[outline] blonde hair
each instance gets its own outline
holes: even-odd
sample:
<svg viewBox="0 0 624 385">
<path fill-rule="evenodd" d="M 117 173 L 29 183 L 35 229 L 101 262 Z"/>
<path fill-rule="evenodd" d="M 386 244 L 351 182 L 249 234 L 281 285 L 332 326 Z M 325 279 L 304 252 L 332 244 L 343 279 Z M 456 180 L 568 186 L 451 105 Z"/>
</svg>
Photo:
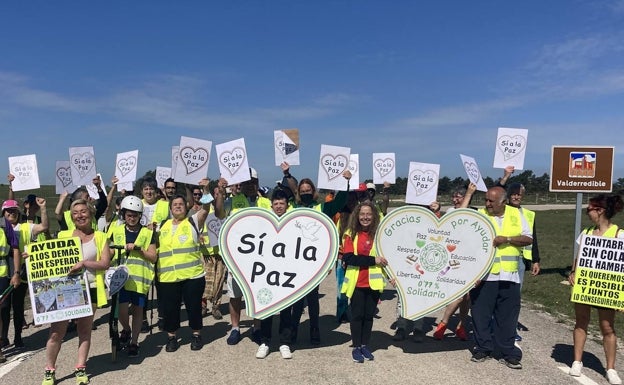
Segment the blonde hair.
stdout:
<svg viewBox="0 0 624 385">
<path fill-rule="evenodd" d="M 75 206 L 80 205 L 85 205 L 88 209 L 91 215 L 91 216 L 95 216 L 96 210 L 94 206 L 88 201 L 84 199 L 78 199 L 74 201 L 73 201 L 70 206 L 70 213 L 74 208 Z"/>
</svg>

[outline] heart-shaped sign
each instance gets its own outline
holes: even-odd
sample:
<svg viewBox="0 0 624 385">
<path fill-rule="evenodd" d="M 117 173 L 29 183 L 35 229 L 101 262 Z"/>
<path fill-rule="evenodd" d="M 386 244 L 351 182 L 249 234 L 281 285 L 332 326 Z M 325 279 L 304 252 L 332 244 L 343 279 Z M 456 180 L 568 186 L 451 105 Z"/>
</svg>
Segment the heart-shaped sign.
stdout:
<svg viewBox="0 0 624 385">
<path fill-rule="evenodd" d="M 118 164 L 117 162 L 117 167 L 120 171 L 123 177 L 124 176 L 128 174 L 133 170 L 135 169 L 136 165 L 137 162 L 136 157 L 132 156 L 131 157 L 119 159 Z"/>
<path fill-rule="evenodd" d="M 394 164 L 394 160 L 390 158 L 386 158 L 384 159 L 378 159 L 375 161 L 374 166 L 377 171 L 381 177 L 383 177 L 387 175 L 394 170 L 395 165 Z"/>
<path fill-rule="evenodd" d="M 415 190 L 415 195 L 421 195 L 435 187 L 437 182 L 439 178 L 438 174 L 431 170 L 420 170 L 416 169 L 411 172 L 409 176 L 409 180 Z"/>
<path fill-rule="evenodd" d="M 128 268 L 124 264 L 116 267 L 111 267 L 106 271 L 105 276 L 105 283 L 109 290 L 109 294 L 112 295 L 116 294 L 125 284 L 129 276 Z"/>
<path fill-rule="evenodd" d="M 349 160 L 346 156 L 340 155 L 334 156 L 330 154 L 325 155 L 321 156 L 321 162 L 323 170 L 325 171 L 330 181 L 341 175 L 346 170 L 349 165 Z"/>
<path fill-rule="evenodd" d="M 487 217 L 473 209 L 456 209 L 439 219 L 429 210 L 416 206 L 404 206 L 389 212 L 380 223 L 376 235 L 377 252 L 388 260 L 387 272 L 396 280 L 396 289 L 402 304 L 401 316 L 412 320 L 420 318 L 447 305 L 473 288 L 476 282 L 489 272 L 495 253 L 493 245 L 495 230 Z"/>
<path fill-rule="evenodd" d="M 321 283 L 336 260 L 339 245 L 337 230 L 332 220 L 322 213 L 312 209 L 300 208 L 289 211 L 280 218 L 271 211 L 259 208 L 245 208 L 230 216 L 222 225 L 219 236 L 219 246 L 225 263 L 244 293 L 247 315 L 253 318 L 264 319 L 295 303 Z"/>
<path fill-rule="evenodd" d="M 22 183 L 26 183 L 30 179 L 34 177 L 35 165 L 31 162 L 15 162 L 12 166 L 12 174 Z"/>
<path fill-rule="evenodd" d="M 74 167 L 81 177 L 85 177 L 88 173 L 95 165 L 95 160 L 92 153 L 88 152 L 77 154 L 72 154 L 70 161 L 71 166 Z"/>
<path fill-rule="evenodd" d="M 43 305 L 44 310 L 37 313 L 40 313 L 46 312 L 50 310 L 56 301 L 56 290 L 52 289 L 48 289 L 46 290 L 36 294 L 37 301 Z"/>
<path fill-rule="evenodd" d="M 475 163 L 471 162 L 464 162 L 464 167 L 468 175 L 471 182 L 477 184 L 479 180 L 480 177 L 480 173 L 478 167 Z"/>
<path fill-rule="evenodd" d="M 69 186 L 72 182 L 71 172 L 69 167 L 65 168 L 66 167 L 61 167 L 57 169 L 56 173 L 57 177 L 61 182 L 63 186 L 64 187 L 65 187 Z"/>
<path fill-rule="evenodd" d="M 207 150 L 203 148 L 184 147 L 180 149 L 179 154 L 179 159 L 183 162 L 188 175 L 200 169 L 206 165 L 209 159 L 209 154 Z"/>
<path fill-rule="evenodd" d="M 219 162 L 226 167 L 231 176 L 235 174 L 240 168 L 244 163 L 245 157 L 246 157 L 244 148 L 237 147 L 232 149 L 232 151 L 225 151 L 221 153 L 220 157 Z"/>
<path fill-rule="evenodd" d="M 352 175 L 356 174 L 358 170 L 358 163 L 350 159 L 348 168 Z"/>
<path fill-rule="evenodd" d="M 497 144 L 498 148 L 503 154 L 505 161 L 516 156 L 523 152 L 526 147 L 526 138 L 522 136 L 518 135 L 511 136 L 507 135 L 501 135 Z"/>
<path fill-rule="evenodd" d="M 281 136 L 280 137 L 276 139 L 275 144 L 276 147 L 284 157 L 293 153 L 298 149 L 296 144 L 285 142 Z"/>
<path fill-rule="evenodd" d="M 159 186 L 164 186 L 166 180 L 171 176 L 170 169 L 166 169 L 168 170 L 158 170 L 157 175 L 156 173 L 156 178 Z"/>
</svg>

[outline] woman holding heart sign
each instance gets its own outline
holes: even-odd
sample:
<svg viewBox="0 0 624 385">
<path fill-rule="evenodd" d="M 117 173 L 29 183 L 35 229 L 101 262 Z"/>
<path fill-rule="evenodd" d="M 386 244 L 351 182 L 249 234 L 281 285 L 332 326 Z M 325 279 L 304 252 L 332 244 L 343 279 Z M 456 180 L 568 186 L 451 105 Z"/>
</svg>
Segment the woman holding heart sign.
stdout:
<svg viewBox="0 0 624 385">
<path fill-rule="evenodd" d="M 351 315 L 350 327 L 353 345 L 352 356 L 353 362 L 362 363 L 366 360 L 375 360 L 368 347 L 371 335 L 375 311 L 381 294 L 385 285 L 383 267 L 387 265 L 387 260 L 382 256 L 377 256 L 374 245 L 374 238 L 380 219 L 378 212 L 371 202 L 365 202 L 357 205 L 351 217 L 349 225 L 343 241 L 343 254 L 342 261 L 346 269 L 345 276 L 341 291 L 350 299 Z"/>
</svg>

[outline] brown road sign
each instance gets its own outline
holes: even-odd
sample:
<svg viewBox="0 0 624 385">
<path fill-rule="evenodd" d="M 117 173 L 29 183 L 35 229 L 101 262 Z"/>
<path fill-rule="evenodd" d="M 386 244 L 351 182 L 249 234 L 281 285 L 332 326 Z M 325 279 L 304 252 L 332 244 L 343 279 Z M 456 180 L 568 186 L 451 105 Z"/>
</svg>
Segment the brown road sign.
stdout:
<svg viewBox="0 0 624 385">
<path fill-rule="evenodd" d="M 612 188 L 614 153 L 614 147 L 602 146 L 553 146 L 552 149 L 550 192 L 611 192 Z"/>
</svg>

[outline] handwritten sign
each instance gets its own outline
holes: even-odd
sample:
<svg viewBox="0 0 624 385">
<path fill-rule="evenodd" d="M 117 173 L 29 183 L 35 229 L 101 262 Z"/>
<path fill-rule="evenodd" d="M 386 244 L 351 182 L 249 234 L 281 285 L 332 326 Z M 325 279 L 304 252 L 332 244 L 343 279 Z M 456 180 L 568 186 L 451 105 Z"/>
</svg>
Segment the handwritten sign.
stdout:
<svg viewBox="0 0 624 385">
<path fill-rule="evenodd" d="M 21 191 L 41 188 L 40 187 L 40 183 L 37 165 L 36 155 L 32 154 L 32 155 L 17 156 L 8 158 L 10 172 L 15 178 L 12 184 L 13 191 Z"/>
<path fill-rule="evenodd" d="M 155 177 L 157 182 L 157 186 L 162 189 L 164 188 L 165 181 L 169 178 L 171 177 L 171 168 L 157 166 L 156 171 Z"/>
<path fill-rule="evenodd" d="M 95 156 L 93 147 L 70 147 L 69 150 L 70 167 L 73 184 L 79 186 L 85 185 L 91 182 L 93 178 L 95 178 L 97 173 Z"/>
<path fill-rule="evenodd" d="M 430 164 L 426 163 L 410 162 L 406 195 L 406 203 L 428 205 L 437 200 L 437 194 L 439 178 L 439 174 L 440 164 Z"/>
<path fill-rule="evenodd" d="M 109 295 L 113 295 L 117 293 L 125 284 L 129 277 L 129 271 L 126 265 L 121 265 L 116 267 L 111 267 L 106 271 L 105 276 L 105 283 L 109 291 Z"/>
<path fill-rule="evenodd" d="M 229 142 L 219 144 L 215 146 L 218 162 L 220 174 L 227 180 L 228 184 L 236 184 L 250 180 L 249 166 L 247 156 L 244 138 L 240 138 Z"/>
<path fill-rule="evenodd" d="M 208 169 L 212 142 L 205 140 L 186 137 L 182 136 L 180 141 L 179 150 L 179 157 L 176 163 L 175 174 L 175 180 L 178 182 L 193 184 L 197 184 L 202 178 L 206 178 L 208 174 Z"/>
<path fill-rule="evenodd" d="M 393 185 L 396 181 L 395 154 L 396 153 L 373 153 L 373 183 L 378 184 L 382 184 L 387 181 Z"/>
<path fill-rule="evenodd" d="M 624 308 L 624 239 L 593 236 L 583 234 L 581 241 L 575 274 L 575 280 L 571 296 L 571 301 L 596 306 L 611 308 L 620 310 Z"/>
<path fill-rule="evenodd" d="M 350 154 L 348 166 L 348 169 L 351 173 L 351 178 L 348 183 L 350 190 L 357 190 L 359 186 L 360 180 L 359 154 Z"/>
<path fill-rule="evenodd" d="M 118 179 L 118 183 L 123 183 L 136 181 L 136 177 L 138 165 L 138 150 L 129 151 L 117 154 L 115 166 L 115 175 Z"/>
<path fill-rule="evenodd" d="M 482 191 L 487 191 L 487 188 L 484 182 L 477 163 L 475 159 L 469 156 L 464 155 L 460 153 L 460 158 L 464 167 L 466 173 L 470 181 L 477 186 L 477 190 Z"/>
<path fill-rule="evenodd" d="M 300 160 L 299 156 L 300 152 L 299 135 L 299 130 L 295 128 L 295 129 L 274 130 L 274 138 L 275 160 L 276 166 L 280 166 L 282 162 L 286 162 L 291 166 L 300 164 Z"/>
<path fill-rule="evenodd" d="M 85 275 L 68 276 L 68 272 L 73 265 L 82 260 L 82 251 L 79 237 L 73 237 L 32 243 L 28 245 L 28 253 L 29 257 L 26 262 L 28 282 L 34 321 L 37 325 L 71 319 L 84 317 L 92 314 L 91 300 Z"/>
<path fill-rule="evenodd" d="M 350 148 L 327 145 L 321 145 L 321 150 L 319 162 L 318 180 L 317 187 L 331 190 L 346 191 L 348 185 L 346 181 L 342 176 L 343 172 L 347 170 L 349 166 L 350 154 Z"/>
<path fill-rule="evenodd" d="M 273 212 L 259 208 L 247 208 L 237 212 L 226 220 L 221 227 L 219 238 L 219 245 L 225 264 L 242 289 L 245 297 L 247 313 L 249 317 L 264 319 L 295 303 L 321 283 L 336 260 L 339 245 L 336 227 L 331 219 L 322 213 L 311 209 L 299 208 L 290 211 L 278 218 Z"/>
<path fill-rule="evenodd" d="M 498 168 L 504 168 L 508 166 L 513 166 L 517 170 L 522 170 L 523 168 L 528 136 L 528 129 L 502 128 L 498 129 L 493 167 Z"/>
<path fill-rule="evenodd" d="M 428 209 L 416 206 L 404 206 L 389 212 L 380 223 L 376 235 L 377 254 L 385 257 L 389 263 L 387 269 L 388 274 L 396 280 L 396 288 L 402 304 L 402 317 L 414 320 L 422 317 L 445 306 L 466 293 L 473 288 L 476 282 L 489 272 L 495 253 L 493 242 L 495 231 L 487 217 L 472 209 L 457 209 L 439 219 Z"/>
</svg>

